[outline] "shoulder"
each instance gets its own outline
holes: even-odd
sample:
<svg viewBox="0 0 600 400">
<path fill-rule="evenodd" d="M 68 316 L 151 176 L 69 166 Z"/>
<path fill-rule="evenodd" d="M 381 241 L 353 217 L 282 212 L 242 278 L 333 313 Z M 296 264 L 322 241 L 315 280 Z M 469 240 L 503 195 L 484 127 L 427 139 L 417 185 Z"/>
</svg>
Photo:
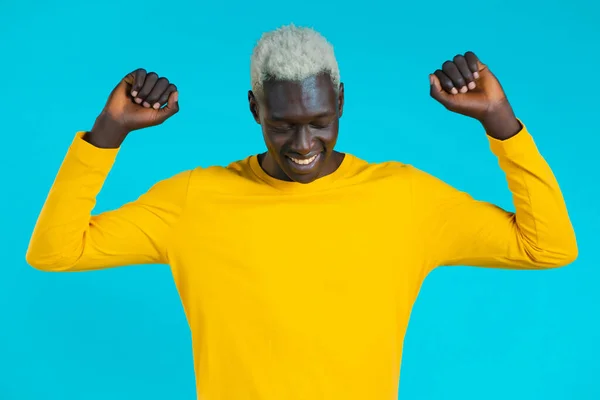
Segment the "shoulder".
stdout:
<svg viewBox="0 0 600 400">
<path fill-rule="evenodd" d="M 248 193 L 252 192 L 252 180 L 245 166 L 248 160 L 240 160 L 225 166 L 212 165 L 210 166 L 197 166 L 175 172 L 155 181 L 149 188 L 139 199 L 148 202 L 180 202 L 185 199 L 200 193 L 205 194 L 211 193 L 217 195 L 223 194 L 244 193 Z"/>
<path fill-rule="evenodd" d="M 351 161 L 351 169 L 353 174 L 360 176 L 368 180 L 391 179 L 409 179 L 414 172 L 415 168 L 411 165 L 398 161 L 391 160 L 379 161 L 368 161 L 349 153 L 345 154 Z"/>
<path fill-rule="evenodd" d="M 186 172 L 190 178 L 190 190 L 199 191 L 206 193 L 225 194 L 230 193 L 251 192 L 260 182 L 252 171 L 251 164 L 251 155 L 246 158 L 234 161 L 226 165 L 214 165 L 198 167 Z"/>
<path fill-rule="evenodd" d="M 355 156 L 350 155 L 353 159 L 353 173 L 360 178 L 361 181 L 382 182 L 390 182 L 395 188 L 409 190 L 414 194 L 452 190 L 448 184 L 436 176 L 417 166 L 399 161 L 391 160 L 373 162 L 369 162 Z"/>
</svg>

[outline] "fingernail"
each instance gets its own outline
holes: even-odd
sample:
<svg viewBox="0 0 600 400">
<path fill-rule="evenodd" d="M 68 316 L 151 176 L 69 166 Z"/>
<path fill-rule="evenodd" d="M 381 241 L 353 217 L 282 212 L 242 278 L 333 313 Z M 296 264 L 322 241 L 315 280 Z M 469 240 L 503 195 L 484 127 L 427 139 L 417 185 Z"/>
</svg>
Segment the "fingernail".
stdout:
<svg viewBox="0 0 600 400">
<path fill-rule="evenodd" d="M 178 100 L 178 92 L 175 92 L 174 97 L 174 101 L 177 102 Z"/>
<path fill-rule="evenodd" d="M 144 101 L 143 106 L 149 108 L 150 106 L 151 105 L 147 102 L 145 102 Z"/>
<path fill-rule="evenodd" d="M 154 104 L 153 107 L 154 109 L 158 109 L 160 108 L 160 104 L 158 102 Z"/>
<path fill-rule="evenodd" d="M 453 87 L 451 90 L 452 95 L 453 94 L 457 94 L 458 92 L 458 90 L 457 89 Z"/>
<path fill-rule="evenodd" d="M 465 93 L 469 90 L 468 89 L 466 86 L 462 86 L 464 87 L 461 87 L 460 91 L 461 93 Z"/>
<path fill-rule="evenodd" d="M 477 80 L 479 77 L 480 76 L 478 72 L 474 72 L 473 75 Z"/>
<path fill-rule="evenodd" d="M 132 97 L 136 97 L 138 93 L 137 91 L 132 91 L 131 93 Z"/>
<path fill-rule="evenodd" d="M 139 98 L 135 98 L 135 102 L 138 104 L 140 104 L 142 101 L 143 100 Z"/>
<path fill-rule="evenodd" d="M 434 83 L 433 75 L 429 75 L 429 80 L 431 85 L 435 84 Z"/>
<path fill-rule="evenodd" d="M 473 90 L 476 86 L 475 82 L 469 82 L 468 87 L 468 88 L 472 90 L 472 88 Z"/>
</svg>

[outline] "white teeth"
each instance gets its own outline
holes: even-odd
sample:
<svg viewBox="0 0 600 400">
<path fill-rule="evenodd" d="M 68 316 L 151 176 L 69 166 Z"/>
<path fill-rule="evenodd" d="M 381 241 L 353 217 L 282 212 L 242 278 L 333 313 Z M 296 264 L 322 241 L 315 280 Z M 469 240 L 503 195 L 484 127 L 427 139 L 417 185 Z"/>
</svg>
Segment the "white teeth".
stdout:
<svg viewBox="0 0 600 400">
<path fill-rule="evenodd" d="M 315 154 L 315 155 L 311 157 L 308 159 L 298 159 L 290 157 L 289 157 L 294 163 L 302 165 L 307 165 L 311 163 L 315 160 L 318 155 L 319 154 Z"/>
</svg>

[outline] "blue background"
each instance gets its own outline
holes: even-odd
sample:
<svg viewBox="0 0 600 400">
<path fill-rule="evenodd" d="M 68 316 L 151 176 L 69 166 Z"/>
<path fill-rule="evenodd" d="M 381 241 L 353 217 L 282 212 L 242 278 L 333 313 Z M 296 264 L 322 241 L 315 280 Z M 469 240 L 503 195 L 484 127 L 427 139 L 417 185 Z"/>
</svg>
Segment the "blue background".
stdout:
<svg viewBox="0 0 600 400">
<path fill-rule="evenodd" d="M 225 164 L 264 149 L 260 131 L 248 111 L 246 93 L 249 87 L 249 55 L 262 32 L 292 22 L 317 28 L 334 44 L 346 87 L 346 109 L 342 121 L 339 149 L 374 162 L 393 159 L 416 165 L 475 196 L 512 209 L 509 190 L 480 126 L 469 119 L 449 113 L 429 97 L 428 74 L 457 53 L 474 50 L 500 79 L 519 117 L 526 123 L 561 184 L 578 237 L 580 257 L 572 266 L 544 272 L 504 271 L 461 267 L 436 270 L 426 281 L 415 306 L 405 343 L 400 399 L 600 399 L 600 310 L 599 268 L 594 257 L 598 224 L 598 76 L 600 30 L 598 5 L 594 0 L 548 1 L 499 0 L 480 2 L 408 2 L 282 1 L 207 3 L 190 1 L 82 2 L 2 1 L 0 15 L 0 48 L 2 171 L 2 266 L 0 270 L 0 400 L 192 399 L 195 395 L 189 330 L 168 268 L 161 266 L 132 267 L 78 274 L 46 274 L 26 266 L 25 253 L 33 226 L 74 132 L 90 128 L 110 91 L 123 75 L 140 66 L 170 78 L 180 89 L 181 113 L 162 126 L 135 133 L 128 139 L 98 200 L 97 212 L 116 207 L 139 196 L 156 181 L 197 165 Z"/>
</svg>

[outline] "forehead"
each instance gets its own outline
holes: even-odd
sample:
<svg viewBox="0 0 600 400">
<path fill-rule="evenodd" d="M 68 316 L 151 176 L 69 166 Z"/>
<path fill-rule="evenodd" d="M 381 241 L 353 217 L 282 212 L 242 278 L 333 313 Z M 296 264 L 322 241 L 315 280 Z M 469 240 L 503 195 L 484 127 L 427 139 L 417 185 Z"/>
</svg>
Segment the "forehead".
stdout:
<svg viewBox="0 0 600 400">
<path fill-rule="evenodd" d="M 300 119 L 323 114 L 335 113 L 337 101 L 336 94 L 331 80 L 329 76 L 325 74 L 320 74 L 303 80 L 299 82 L 270 80 L 264 83 L 264 97 L 263 101 L 266 113 L 268 118 L 281 119 Z"/>
</svg>

